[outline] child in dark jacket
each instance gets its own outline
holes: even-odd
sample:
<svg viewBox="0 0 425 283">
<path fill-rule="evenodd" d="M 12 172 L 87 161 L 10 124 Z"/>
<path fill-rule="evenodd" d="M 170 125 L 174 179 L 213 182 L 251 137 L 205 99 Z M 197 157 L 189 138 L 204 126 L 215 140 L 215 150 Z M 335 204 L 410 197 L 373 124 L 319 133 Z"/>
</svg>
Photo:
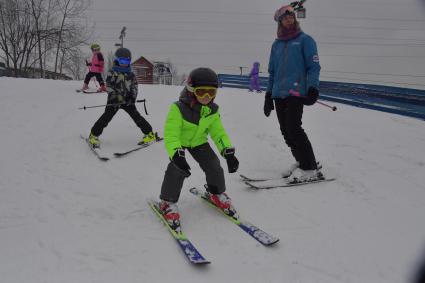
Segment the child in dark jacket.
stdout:
<svg viewBox="0 0 425 283">
<path fill-rule="evenodd" d="M 136 108 L 135 104 L 138 93 L 138 85 L 135 74 L 131 70 L 130 64 L 131 62 L 131 52 L 125 48 L 119 48 L 115 53 L 114 65 L 108 73 L 106 81 L 107 91 L 108 93 L 107 104 L 113 104 L 105 107 L 105 110 L 101 117 L 97 120 L 91 130 L 89 138 L 89 143 L 94 147 L 99 147 L 100 145 L 99 137 L 102 133 L 104 129 L 112 119 L 119 109 L 122 109 L 128 113 L 135 123 L 141 130 L 143 132 L 144 136 L 138 144 L 140 145 L 158 140 L 159 138 L 156 132 L 154 133 L 151 126 L 141 115 Z"/>
</svg>

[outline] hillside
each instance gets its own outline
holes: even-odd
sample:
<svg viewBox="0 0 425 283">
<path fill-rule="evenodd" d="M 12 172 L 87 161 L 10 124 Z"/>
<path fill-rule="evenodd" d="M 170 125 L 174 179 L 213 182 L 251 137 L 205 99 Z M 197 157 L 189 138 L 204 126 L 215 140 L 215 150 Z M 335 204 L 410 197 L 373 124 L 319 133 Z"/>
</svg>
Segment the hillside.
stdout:
<svg viewBox="0 0 425 283">
<path fill-rule="evenodd" d="M 392 283 L 407 282 L 425 248 L 425 229 L 423 222 L 425 211 L 425 123 L 420 120 L 338 104 L 338 111 L 334 112 L 320 105 L 305 108 L 304 125 L 326 175 L 338 178 L 334 182 L 265 191 L 251 191 L 241 182 L 237 174 L 226 174 L 228 193 L 242 216 L 280 239 L 279 245 L 269 248 L 263 247 L 213 210 L 194 198 L 187 189 L 194 186 L 202 187 L 205 182 L 202 173 L 191 157 L 192 176 L 186 181 L 179 204 L 183 228 L 192 241 L 212 264 L 203 268 L 197 268 L 189 264 L 167 231 L 146 205 L 146 198 L 158 197 L 163 176 L 168 160 L 163 144 L 157 144 L 120 159 L 111 157 L 113 152 L 132 148 L 142 135 L 125 112 L 120 111 L 101 135 L 102 150 L 112 158 L 107 163 L 97 160 L 79 136 L 87 133 L 104 109 L 77 110 L 79 107 L 106 103 L 106 94 L 85 95 L 74 93 L 80 82 L 0 78 L 0 156 L 0 276 L 2 282 L 62 283 L 209 282 L 333 282 Z M 250 175 L 276 175 L 293 161 L 280 133 L 275 113 L 268 118 L 262 114 L 263 96 L 236 89 L 220 89 L 217 101 L 221 108 L 223 122 L 236 148 L 241 165 L 238 173 Z M 169 105 L 177 99 L 181 87 L 141 85 L 138 98 L 147 98 L 148 120 L 160 134 Z"/>
</svg>

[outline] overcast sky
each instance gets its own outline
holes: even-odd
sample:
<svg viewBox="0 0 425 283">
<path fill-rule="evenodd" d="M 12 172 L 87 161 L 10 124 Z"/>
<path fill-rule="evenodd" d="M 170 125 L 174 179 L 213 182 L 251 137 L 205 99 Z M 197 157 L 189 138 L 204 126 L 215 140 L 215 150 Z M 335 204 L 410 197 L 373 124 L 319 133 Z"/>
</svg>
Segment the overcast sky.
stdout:
<svg viewBox="0 0 425 283">
<path fill-rule="evenodd" d="M 239 74 L 239 66 L 248 67 L 243 71 L 247 73 L 255 60 L 260 62 L 262 71 L 266 73 L 270 48 L 276 33 L 276 24 L 273 20 L 274 11 L 283 4 L 290 2 L 258 0 L 118 0 L 93 0 L 93 5 L 89 13 L 96 25 L 95 32 L 96 39 L 106 52 L 114 50 L 122 27 L 127 26 L 127 35 L 124 41 L 124 46 L 131 49 L 134 58 L 143 56 L 152 61 L 164 61 L 168 59 L 177 66 L 180 73 L 187 72 L 198 66 L 209 66 L 218 72 Z M 425 88 L 425 0 L 308 0 L 305 5 L 307 9 L 307 19 L 300 20 L 302 29 L 317 40 L 322 69 L 321 79 L 326 80 L 362 82 L 368 83 L 395 84 L 415 88 Z"/>
</svg>

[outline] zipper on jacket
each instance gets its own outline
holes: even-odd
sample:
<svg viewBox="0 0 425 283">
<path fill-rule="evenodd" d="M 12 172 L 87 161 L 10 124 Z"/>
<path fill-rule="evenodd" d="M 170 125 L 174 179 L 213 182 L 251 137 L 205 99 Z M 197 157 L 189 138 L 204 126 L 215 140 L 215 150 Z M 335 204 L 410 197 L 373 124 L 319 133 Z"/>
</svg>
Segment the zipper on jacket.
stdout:
<svg viewBox="0 0 425 283">
<path fill-rule="evenodd" d="M 284 90 L 285 80 L 286 67 L 287 59 L 287 47 L 288 41 L 285 41 L 284 44 L 284 50 L 283 63 L 284 69 L 282 75 L 282 86 L 281 84 L 282 88 L 280 89 Z"/>
</svg>

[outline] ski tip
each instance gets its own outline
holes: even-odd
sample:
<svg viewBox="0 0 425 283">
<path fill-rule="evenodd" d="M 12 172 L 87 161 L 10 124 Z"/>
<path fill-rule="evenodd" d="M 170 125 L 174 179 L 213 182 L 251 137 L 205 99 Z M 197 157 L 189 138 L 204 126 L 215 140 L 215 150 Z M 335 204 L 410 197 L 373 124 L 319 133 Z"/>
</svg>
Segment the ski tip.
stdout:
<svg viewBox="0 0 425 283">
<path fill-rule="evenodd" d="M 280 241 L 280 239 L 278 238 L 276 238 L 266 243 L 262 243 L 262 244 L 267 247 L 276 246 L 274 245 Z"/>
<path fill-rule="evenodd" d="M 240 178 L 242 178 L 244 180 L 249 180 L 249 178 L 242 174 L 239 174 Z"/>
<path fill-rule="evenodd" d="M 197 266 L 208 266 L 211 262 L 207 260 L 202 260 L 198 261 L 192 261 L 190 262 Z"/>
</svg>

